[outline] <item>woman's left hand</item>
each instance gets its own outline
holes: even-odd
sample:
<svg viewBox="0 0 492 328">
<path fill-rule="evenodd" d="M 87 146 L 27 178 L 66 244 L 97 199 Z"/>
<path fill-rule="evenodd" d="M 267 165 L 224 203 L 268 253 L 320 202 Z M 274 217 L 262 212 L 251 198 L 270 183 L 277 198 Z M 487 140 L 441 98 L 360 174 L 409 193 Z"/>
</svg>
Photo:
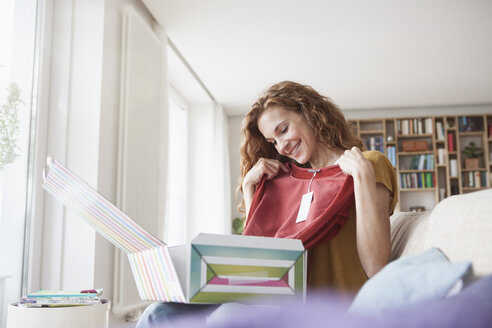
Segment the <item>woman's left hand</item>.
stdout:
<svg viewBox="0 0 492 328">
<path fill-rule="evenodd" d="M 353 147 L 349 150 L 345 150 L 344 154 L 339 158 L 338 163 L 341 169 L 345 174 L 353 176 L 354 178 L 363 176 L 368 173 L 374 170 L 374 169 L 370 161 L 365 158 L 361 151 L 358 147 Z"/>
</svg>

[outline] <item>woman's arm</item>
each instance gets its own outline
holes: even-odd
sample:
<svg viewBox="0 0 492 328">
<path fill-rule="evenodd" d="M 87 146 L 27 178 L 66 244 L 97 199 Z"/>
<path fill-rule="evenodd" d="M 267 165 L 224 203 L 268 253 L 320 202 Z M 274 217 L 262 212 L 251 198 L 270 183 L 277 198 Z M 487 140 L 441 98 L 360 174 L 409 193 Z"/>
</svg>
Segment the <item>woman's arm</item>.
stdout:
<svg viewBox="0 0 492 328">
<path fill-rule="evenodd" d="M 362 266 L 368 276 L 371 277 L 384 267 L 389 261 L 391 249 L 390 228 L 390 223 L 389 219 L 390 213 L 390 192 L 382 183 L 376 183 L 374 168 L 371 162 L 364 157 L 362 153 L 358 148 L 355 147 L 346 151 L 339 161 L 340 168 L 347 174 L 352 175 L 354 183 L 354 192 L 357 217 L 357 228 L 356 233 L 357 247 Z"/>
</svg>

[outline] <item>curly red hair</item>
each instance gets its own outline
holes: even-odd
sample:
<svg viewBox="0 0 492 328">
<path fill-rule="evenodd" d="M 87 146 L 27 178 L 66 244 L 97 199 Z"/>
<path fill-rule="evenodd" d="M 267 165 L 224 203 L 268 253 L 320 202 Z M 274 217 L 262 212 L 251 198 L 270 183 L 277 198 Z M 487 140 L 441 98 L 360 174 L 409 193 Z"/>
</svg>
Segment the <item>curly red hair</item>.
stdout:
<svg viewBox="0 0 492 328">
<path fill-rule="evenodd" d="M 272 86 L 264 92 L 254 104 L 243 120 L 242 125 L 243 140 L 240 149 L 241 162 L 240 169 L 241 175 L 238 190 L 242 192 L 242 183 L 245 176 L 260 158 L 266 158 L 277 159 L 284 163 L 292 160 L 279 154 L 272 143 L 268 143 L 258 128 L 258 119 L 266 109 L 276 106 L 302 114 L 313 131 L 319 143 L 333 150 L 346 150 L 356 146 L 363 149 L 364 145 L 360 138 L 353 134 L 345 118 L 336 104 L 327 97 L 321 95 L 311 87 L 290 81 L 283 81 Z M 244 201 L 238 207 L 241 212 L 244 212 Z"/>
</svg>

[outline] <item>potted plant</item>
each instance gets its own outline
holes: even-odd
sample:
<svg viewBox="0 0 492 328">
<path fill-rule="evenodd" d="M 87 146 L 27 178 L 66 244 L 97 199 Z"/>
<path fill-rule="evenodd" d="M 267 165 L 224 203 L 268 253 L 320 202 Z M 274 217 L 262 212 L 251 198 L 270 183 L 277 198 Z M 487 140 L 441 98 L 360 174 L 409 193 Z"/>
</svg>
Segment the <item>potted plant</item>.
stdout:
<svg viewBox="0 0 492 328">
<path fill-rule="evenodd" d="M 237 217 L 233 219 L 232 224 L 232 233 L 235 234 L 242 234 L 244 229 L 244 219 Z"/>
<path fill-rule="evenodd" d="M 18 114 L 20 107 L 23 103 L 20 97 L 20 88 L 13 82 L 7 89 L 8 95 L 5 103 L 0 106 L 0 173 L 2 173 L 6 165 L 10 164 L 18 157 L 16 144 L 19 131 L 19 121 Z"/>
<path fill-rule="evenodd" d="M 478 169 L 479 167 L 479 157 L 483 155 L 483 153 L 482 148 L 476 146 L 474 142 L 470 142 L 468 146 L 465 147 L 462 151 L 462 153 L 465 157 L 465 168 L 468 169 Z"/>
</svg>

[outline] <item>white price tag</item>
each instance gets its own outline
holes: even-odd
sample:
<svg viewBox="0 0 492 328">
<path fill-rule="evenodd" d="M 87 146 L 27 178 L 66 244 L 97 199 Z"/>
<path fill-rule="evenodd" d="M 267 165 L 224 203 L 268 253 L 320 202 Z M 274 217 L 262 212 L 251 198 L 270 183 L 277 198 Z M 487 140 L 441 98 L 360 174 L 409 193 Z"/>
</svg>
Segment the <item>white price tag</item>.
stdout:
<svg viewBox="0 0 492 328">
<path fill-rule="evenodd" d="M 313 192 L 312 191 L 303 195 L 302 198 L 299 210 L 296 221 L 296 223 L 299 223 L 304 221 L 307 219 L 308 215 L 313 196 Z"/>
</svg>

